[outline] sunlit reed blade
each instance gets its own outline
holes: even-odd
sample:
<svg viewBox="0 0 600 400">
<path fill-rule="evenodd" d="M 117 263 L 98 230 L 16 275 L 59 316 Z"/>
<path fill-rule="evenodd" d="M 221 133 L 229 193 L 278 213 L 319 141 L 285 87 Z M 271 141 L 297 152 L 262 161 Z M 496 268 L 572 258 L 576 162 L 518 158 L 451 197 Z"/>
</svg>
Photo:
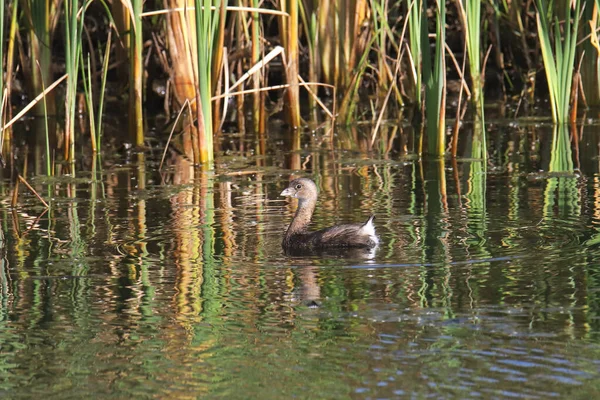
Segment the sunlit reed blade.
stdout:
<svg viewBox="0 0 600 400">
<path fill-rule="evenodd" d="M 23 176 L 19 174 L 18 177 L 19 181 L 23 183 L 42 203 L 46 208 L 50 208 L 48 204 L 37 192 L 27 181 Z"/>
<path fill-rule="evenodd" d="M 97 151 L 96 134 L 95 114 L 93 97 L 92 88 L 93 88 L 90 56 L 88 52 L 87 64 L 83 58 L 83 54 L 80 61 L 85 100 L 86 100 L 86 106 L 88 114 L 90 137 L 92 149 L 94 153 Z"/>
<path fill-rule="evenodd" d="M 471 77 L 471 82 L 472 86 L 471 91 L 472 95 L 471 100 L 478 105 L 483 95 L 482 91 L 483 87 L 483 82 L 481 70 L 481 42 L 480 38 L 481 34 L 481 1 L 473 0 L 462 0 L 458 2 L 460 14 L 464 32 L 464 37 L 469 63 L 469 70 Z"/>
<path fill-rule="evenodd" d="M 421 107 L 422 97 L 422 63 L 421 52 L 423 35 L 422 34 L 422 24 L 427 22 L 423 15 L 426 11 L 423 7 L 423 0 L 406 0 L 408 11 L 407 15 L 409 35 L 409 52 L 411 63 L 411 75 L 413 79 L 414 91 L 414 100 L 417 105 Z M 428 46 L 428 41 L 426 43 Z"/>
<path fill-rule="evenodd" d="M 5 130 L 11 126 L 20 119 L 38 103 L 45 96 L 55 88 L 63 81 L 69 76 L 65 74 L 49 86 L 41 93 L 38 95 L 25 107 L 14 117 L 10 121 L 4 125 L 2 129 Z"/>
<path fill-rule="evenodd" d="M 480 127 L 474 134 L 473 140 L 478 142 L 474 148 L 473 158 L 486 158 L 487 154 L 484 115 L 484 82 L 481 61 L 481 0 L 461 0 L 459 9 L 465 34 L 464 38 L 469 61 L 469 68 L 471 79 L 471 84 L 472 102 L 475 107 L 476 113 L 476 117 L 479 122 L 478 126 Z"/>
<path fill-rule="evenodd" d="M 423 77 L 425 84 L 425 105 L 426 127 L 428 148 L 427 152 L 431 155 L 442 156 L 445 151 L 445 86 L 446 82 L 445 61 L 445 25 L 446 21 L 445 2 L 441 0 L 436 0 L 436 4 L 435 13 L 436 17 L 435 52 L 432 58 L 429 46 L 429 36 L 426 22 L 421 21 L 421 41 L 423 44 L 422 49 Z"/>
<path fill-rule="evenodd" d="M 224 60 L 227 61 L 227 57 L 224 53 L 228 51 L 224 44 L 225 38 L 225 32 L 226 18 L 225 13 L 227 0 L 222 0 L 218 11 L 219 13 L 218 24 L 214 33 L 213 58 L 211 85 L 211 98 L 216 92 L 220 93 L 222 85 L 219 80 L 219 77 L 224 77 Z M 213 102 L 213 115 L 219 116 L 220 106 L 219 102 Z M 213 124 L 212 134 L 216 134 L 219 130 L 221 125 L 220 123 Z M 220 121 L 217 116 L 217 121 Z"/>
<path fill-rule="evenodd" d="M 9 131 L 4 129 L 0 127 L 0 167 L 5 167 L 5 162 L 3 156 L 5 152 L 5 144 L 8 144 L 7 149 L 7 153 L 10 148 L 9 137 L 7 141 L 7 132 L 9 135 Z M 9 97 L 7 88 L 5 88 L 0 98 L 1 103 L 0 108 L 1 110 L 5 110 L 7 106 L 8 98 Z M 2 117 L 0 120 L 0 123 L 4 124 L 5 115 L 3 111 L 0 113 Z"/>
<path fill-rule="evenodd" d="M 111 45 L 112 39 L 112 29 L 108 31 L 108 36 L 105 48 L 103 61 L 102 68 L 101 85 L 99 94 L 98 107 L 96 128 L 97 133 L 97 137 L 96 139 L 98 151 L 101 151 L 102 128 L 105 99 L 105 92 L 108 73 L 109 68 L 110 54 Z"/>
<path fill-rule="evenodd" d="M 64 159 L 74 161 L 74 136 L 75 128 L 74 121 L 75 117 L 76 97 L 78 70 L 80 43 L 77 26 L 78 1 L 74 0 L 67 0 L 64 4 L 65 45 L 65 65 L 67 77 L 67 85 L 65 97 L 65 131 L 64 154 Z"/>
<path fill-rule="evenodd" d="M 82 36 L 86 9 L 92 2 L 92 0 L 84 1 L 80 8 L 78 0 L 67 0 L 64 4 L 65 42 L 65 63 L 67 78 L 67 85 L 65 97 L 65 133 L 64 154 L 65 160 L 69 161 L 71 165 L 71 169 L 74 169 L 75 153 L 75 119 L 76 103 L 79 66 L 82 44 Z"/>
<path fill-rule="evenodd" d="M 331 85 L 320 83 L 308 83 L 303 80 L 301 76 L 298 76 L 299 81 L 299 85 L 304 87 L 310 95 L 314 102 L 319 105 L 324 112 L 333 120 L 335 119 L 335 115 L 336 111 L 335 108 L 333 110 L 329 110 L 327 106 L 322 102 L 314 91 L 310 87 L 311 85 L 318 86 L 322 86 L 331 89 L 335 96 L 335 87 Z M 333 106 L 335 107 L 335 102 Z"/>
<path fill-rule="evenodd" d="M 143 112 L 142 108 L 143 96 L 143 58 L 142 54 L 143 48 L 142 18 L 143 6 L 143 0 L 130 0 L 131 26 L 134 28 L 128 33 L 132 36 L 129 42 L 130 46 L 130 55 L 129 60 L 130 64 L 129 81 L 129 126 L 133 141 L 138 146 L 144 145 Z"/>
<path fill-rule="evenodd" d="M 552 46 L 551 29 L 548 20 L 553 11 L 543 0 L 537 0 L 538 12 L 536 17 L 541 50 L 547 79 L 553 119 L 557 123 L 563 123 L 568 121 L 571 90 L 573 79 L 575 55 L 579 22 L 581 11 L 580 0 L 573 0 L 573 11 L 571 11 L 571 2 L 565 2 L 563 34 L 561 32 L 561 27 L 556 17 L 553 29 L 554 35 L 554 50 Z"/>
<path fill-rule="evenodd" d="M 212 169 L 213 153 L 213 126 L 211 101 L 213 90 L 212 74 L 215 69 L 219 69 L 222 65 L 216 65 L 215 48 L 224 26 L 220 21 L 226 19 L 226 7 L 220 3 L 226 0 L 195 0 L 196 34 L 197 81 L 196 88 L 198 131 L 198 148 L 200 152 L 198 161 Z"/>
<path fill-rule="evenodd" d="M 42 78 L 42 86 L 43 90 L 42 94 L 43 96 L 44 118 L 45 125 L 46 153 L 46 170 L 47 176 L 51 176 L 52 174 L 51 162 L 50 151 L 50 143 L 48 123 L 48 114 L 47 110 L 46 95 L 45 84 Z M 38 62 L 37 67 L 41 68 Z"/>
<path fill-rule="evenodd" d="M 252 78 L 252 88 L 257 91 L 252 95 L 252 116 L 254 131 L 262 134 L 261 122 L 266 116 L 264 115 L 265 111 L 261 104 L 264 95 L 258 91 L 261 85 L 262 78 L 262 74 L 255 74 Z M 262 52 L 265 50 L 261 44 L 260 32 L 261 34 L 261 23 L 258 12 L 254 11 L 251 15 L 251 64 L 255 65 L 259 62 Z M 257 9 L 259 6 L 259 0 L 251 0 L 253 8 Z"/>
<path fill-rule="evenodd" d="M 12 3 L 11 15 L 11 20 L 8 39 L 8 43 L 6 55 L 6 68 L 5 72 L 6 76 L 5 85 L 8 94 L 7 101 L 7 109 L 6 111 L 8 115 L 4 114 L 4 118 L 0 122 L 0 126 L 3 125 L 6 119 L 12 116 L 10 97 L 12 93 L 13 77 L 15 62 L 15 48 L 16 36 L 18 28 L 19 2 L 18 0 L 13 0 Z"/>
</svg>

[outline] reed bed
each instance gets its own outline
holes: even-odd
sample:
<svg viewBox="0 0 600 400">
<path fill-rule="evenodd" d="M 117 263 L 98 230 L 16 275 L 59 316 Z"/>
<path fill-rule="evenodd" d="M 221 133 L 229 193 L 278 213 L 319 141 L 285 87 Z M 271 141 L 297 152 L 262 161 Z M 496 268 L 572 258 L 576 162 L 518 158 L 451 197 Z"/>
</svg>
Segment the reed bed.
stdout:
<svg viewBox="0 0 600 400">
<path fill-rule="evenodd" d="M 50 124 L 46 155 L 52 163 L 75 162 L 75 144 L 83 136 L 75 126 L 77 97 L 85 91 L 92 151 L 99 151 L 104 100 L 97 98 L 106 91 L 116 94 L 111 100 L 129 111 L 129 142 L 141 147 L 148 144 L 144 135 L 146 112 L 156 109 L 157 97 L 152 94 L 151 84 L 167 79 L 164 103 L 168 112 L 178 113 L 185 103 L 191 112 L 175 130 L 187 132 L 184 147 L 193 163 L 211 168 L 218 141 L 214 139 L 236 111 L 237 129 L 246 130 L 245 115 L 252 116 L 252 133 L 263 134 L 267 116 L 282 109 L 289 127 L 301 130 L 305 117 L 318 124 L 329 118 L 337 124 L 350 125 L 359 120 L 375 120 L 369 146 L 385 149 L 387 145 L 376 145 L 384 121 L 414 115 L 422 128 L 417 152 L 443 157 L 446 153 L 446 110 L 452 82 L 458 81 L 473 113 L 456 112 L 459 119 L 477 115 L 479 134 L 468 137 L 459 136 L 457 123 L 452 144 L 453 153 L 459 140 L 473 141 L 472 152 L 463 156 L 485 159 L 487 155 L 484 110 L 486 100 L 509 99 L 519 104 L 518 111 L 530 110 L 537 96 L 550 98 L 553 120 L 558 123 L 568 120 L 571 109 L 575 113 L 588 107 L 574 108 L 573 101 L 599 98 L 598 2 L 558 0 L 550 8 L 545 1 L 482 2 L 470 0 L 334 0 L 326 2 L 315 0 L 230 1 L 216 0 L 113 1 L 110 6 L 99 0 L 40 1 L 3 1 L 0 14 L 0 34 L 18 40 L 2 40 L 3 79 L 0 85 L 3 101 L 2 116 L 20 113 L 24 106 L 9 99 L 34 99 L 66 72 L 63 90 L 49 92 L 30 113 L 58 118 Z M 283 50 L 267 62 L 262 61 L 275 50 Z M 572 85 L 575 75 L 586 85 Z M 496 77 L 491 88 L 486 83 L 487 77 Z M 3 119 L 2 139 L 9 133 Z M 548 82 L 548 89 L 535 83 L 539 80 Z M 4 157 L 13 149 L 3 147 Z M 581 71 L 574 73 L 578 58 Z M 64 103 L 64 112 L 54 105 Z M 233 98 L 237 107 L 228 105 Z M 252 83 L 243 83 L 251 75 Z M 243 101 L 250 94 L 252 101 Z"/>
</svg>

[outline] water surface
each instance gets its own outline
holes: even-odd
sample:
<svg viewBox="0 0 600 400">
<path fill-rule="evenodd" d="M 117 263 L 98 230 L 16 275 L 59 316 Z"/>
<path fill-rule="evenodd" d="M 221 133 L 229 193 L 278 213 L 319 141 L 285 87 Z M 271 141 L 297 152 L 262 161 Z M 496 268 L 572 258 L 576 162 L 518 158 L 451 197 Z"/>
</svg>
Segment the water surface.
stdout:
<svg viewBox="0 0 600 400">
<path fill-rule="evenodd" d="M 218 155 L 216 172 L 191 169 L 181 157 L 174 157 L 165 170 L 158 172 L 158 156 L 134 152 L 108 157 L 97 176 L 83 170 L 74 178 L 31 177 L 32 183 L 52 204 L 46 212 L 33 195 L 23 191 L 18 209 L 10 208 L 10 181 L 2 182 L 0 254 L 0 396 L 11 398 L 53 397 L 158 398 L 591 398 L 600 395 L 600 177 L 595 136 L 582 144 L 575 173 L 549 174 L 550 150 L 538 148 L 532 134 L 506 128 L 491 132 L 493 146 L 488 163 L 466 158 L 455 161 L 423 160 L 400 150 L 388 153 L 351 148 L 333 151 L 304 134 L 304 150 L 288 153 L 276 139 L 263 157 L 233 150 Z M 284 256 L 280 246 L 282 235 L 293 214 L 294 202 L 277 196 L 293 176 L 311 176 L 321 188 L 314 229 L 344 222 L 365 220 L 374 213 L 382 244 L 373 254 L 355 253 Z M 294 157 L 300 160 L 300 168 L 289 168 Z"/>
</svg>

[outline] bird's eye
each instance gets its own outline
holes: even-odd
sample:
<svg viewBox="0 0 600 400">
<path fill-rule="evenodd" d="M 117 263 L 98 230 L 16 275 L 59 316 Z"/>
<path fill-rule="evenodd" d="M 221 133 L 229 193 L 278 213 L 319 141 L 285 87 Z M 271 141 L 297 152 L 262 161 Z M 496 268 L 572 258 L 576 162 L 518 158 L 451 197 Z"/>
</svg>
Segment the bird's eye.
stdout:
<svg viewBox="0 0 600 400">
<path fill-rule="evenodd" d="M 298 190 L 302 188 L 302 185 L 301 184 L 297 184 L 295 188 Z"/>
</svg>

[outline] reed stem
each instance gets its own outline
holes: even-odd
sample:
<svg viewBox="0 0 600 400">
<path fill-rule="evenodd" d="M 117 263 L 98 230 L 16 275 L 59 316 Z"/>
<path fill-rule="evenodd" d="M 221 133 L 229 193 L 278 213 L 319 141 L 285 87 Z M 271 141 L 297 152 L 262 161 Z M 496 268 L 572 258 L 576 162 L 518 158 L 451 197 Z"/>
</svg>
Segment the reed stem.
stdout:
<svg viewBox="0 0 600 400">
<path fill-rule="evenodd" d="M 129 117 L 130 131 L 132 135 L 132 139 L 137 146 L 142 146 L 144 142 L 143 112 L 142 108 L 143 100 L 143 59 L 142 55 L 143 45 L 142 20 L 143 4 L 143 0 L 132 0 L 131 3 L 133 11 L 131 25 L 132 29 L 130 31 L 131 38 L 129 42 L 130 48 L 130 74 L 129 81 L 130 85 L 129 98 Z"/>
<path fill-rule="evenodd" d="M 541 50 L 547 79 L 554 123 L 564 123 L 569 121 L 569 108 L 574 69 L 575 55 L 577 43 L 577 36 L 581 11 L 580 0 L 575 0 L 573 4 L 573 16 L 571 12 L 571 2 L 565 1 L 565 8 L 564 12 L 565 18 L 563 29 L 564 34 L 561 34 L 561 28 L 557 17 L 555 18 L 554 33 L 554 49 L 552 48 L 551 33 L 549 22 L 549 15 L 553 12 L 543 0 L 538 0 L 537 24 Z"/>
<path fill-rule="evenodd" d="M 426 128 L 428 144 L 427 148 L 430 155 L 439 156 L 444 155 L 445 149 L 445 87 L 446 83 L 445 60 L 445 33 L 446 13 L 444 0 L 436 0 L 436 19 L 435 52 L 432 58 L 429 46 L 429 37 L 427 29 L 427 25 L 423 20 L 421 23 L 421 36 L 423 61 L 423 76 L 425 83 L 425 104 Z M 422 19 L 426 16 L 422 15 Z"/>
</svg>

